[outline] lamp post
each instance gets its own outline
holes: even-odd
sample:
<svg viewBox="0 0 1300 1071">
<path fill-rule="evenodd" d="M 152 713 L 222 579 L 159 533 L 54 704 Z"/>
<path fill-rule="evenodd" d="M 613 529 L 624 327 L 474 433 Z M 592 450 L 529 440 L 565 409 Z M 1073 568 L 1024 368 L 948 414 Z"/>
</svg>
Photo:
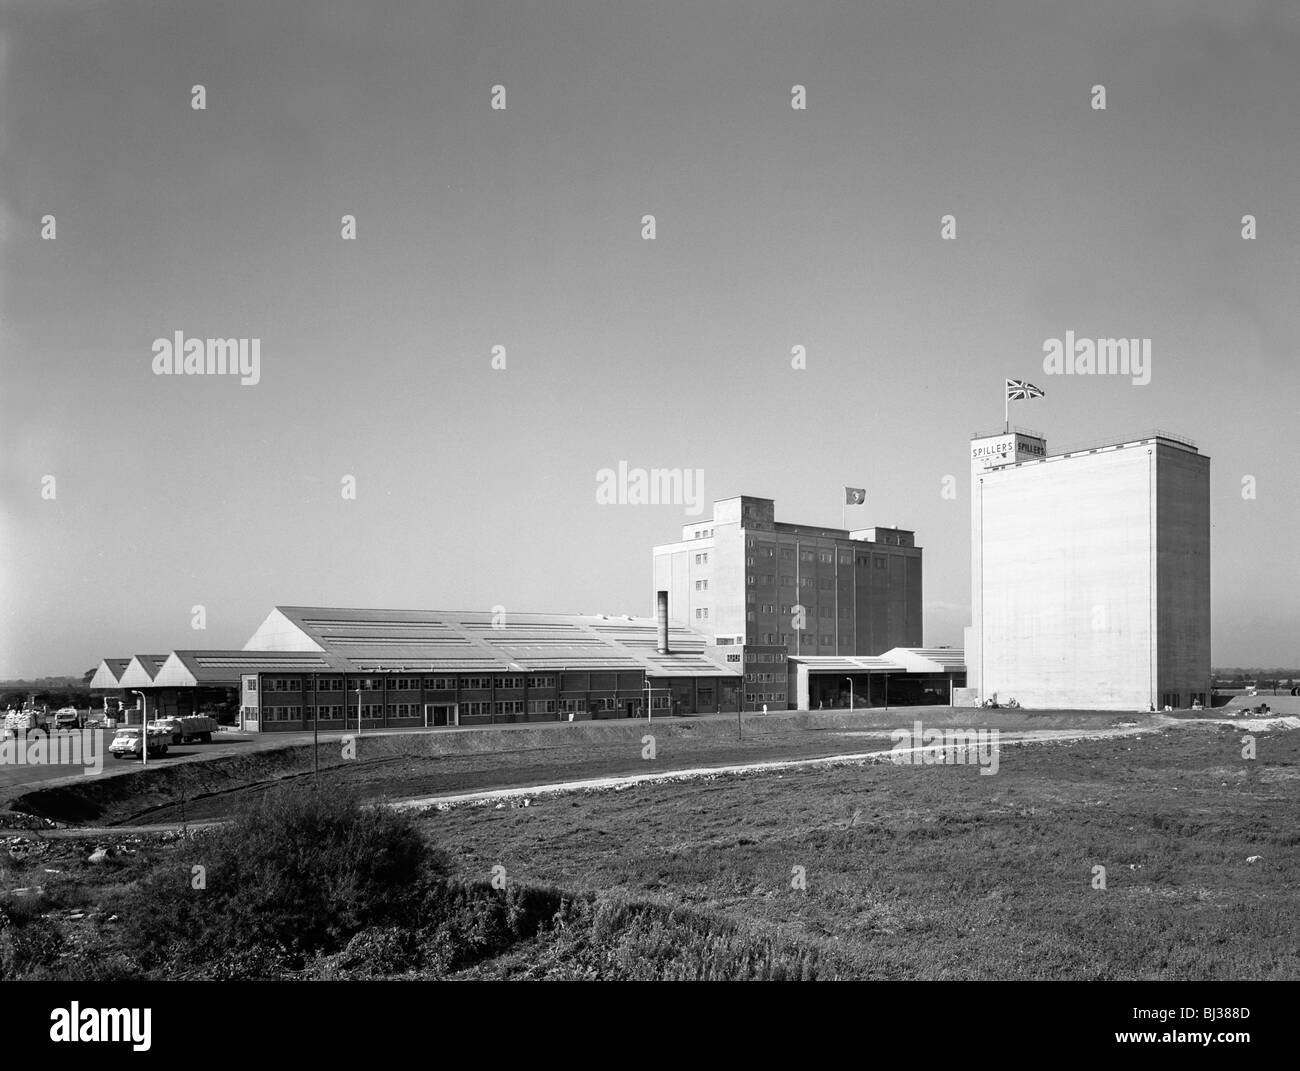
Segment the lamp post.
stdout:
<svg viewBox="0 0 1300 1071">
<path fill-rule="evenodd" d="M 313 767 L 314 783 L 318 784 L 319 768 L 318 706 L 319 698 L 317 691 L 318 680 L 314 674 L 312 680 L 313 741 Z"/>
<path fill-rule="evenodd" d="M 853 709 L 855 705 L 854 698 L 853 682 L 851 677 L 843 678 L 848 681 L 850 686 L 850 709 Z"/>
<path fill-rule="evenodd" d="M 147 700 L 145 694 L 141 691 L 132 689 L 132 693 L 140 696 L 141 700 L 142 722 L 141 728 L 142 732 L 142 765 L 147 766 L 148 731 L 147 712 Z"/>
</svg>

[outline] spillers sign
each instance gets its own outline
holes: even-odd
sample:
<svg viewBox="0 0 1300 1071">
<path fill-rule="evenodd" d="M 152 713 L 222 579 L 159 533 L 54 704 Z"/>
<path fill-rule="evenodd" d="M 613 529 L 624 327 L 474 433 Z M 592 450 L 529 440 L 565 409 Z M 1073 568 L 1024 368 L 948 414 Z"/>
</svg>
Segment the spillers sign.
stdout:
<svg viewBox="0 0 1300 1071">
<path fill-rule="evenodd" d="M 1015 460 L 1039 458 L 1046 456 L 1044 441 L 1020 436 L 1010 435 L 1004 438 L 972 447 L 972 460 L 1011 460 L 1014 455 Z"/>
</svg>

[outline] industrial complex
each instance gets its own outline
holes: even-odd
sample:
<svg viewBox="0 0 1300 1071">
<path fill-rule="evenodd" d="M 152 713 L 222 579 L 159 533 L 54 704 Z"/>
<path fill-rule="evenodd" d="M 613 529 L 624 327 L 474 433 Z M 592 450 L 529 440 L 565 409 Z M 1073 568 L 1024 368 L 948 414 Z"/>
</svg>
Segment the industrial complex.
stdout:
<svg viewBox="0 0 1300 1071">
<path fill-rule="evenodd" d="M 720 712 L 927 704 L 975 705 L 1014 698 L 1024 707 L 1147 710 L 1209 701 L 1209 460 L 1188 440 L 1162 433 L 1051 455 L 1041 434 L 1009 429 L 971 439 L 971 623 L 963 650 L 922 645 L 922 552 L 911 529 L 876 527 L 848 530 L 775 521 L 774 500 L 743 495 L 715 502 L 712 518 L 684 524 L 680 539 L 651 548 L 653 617 L 290 607 L 275 607 L 240 650 L 185 650 L 103 659 L 90 687 L 150 718 L 230 706 L 246 731 L 432 727 Z"/>
</svg>

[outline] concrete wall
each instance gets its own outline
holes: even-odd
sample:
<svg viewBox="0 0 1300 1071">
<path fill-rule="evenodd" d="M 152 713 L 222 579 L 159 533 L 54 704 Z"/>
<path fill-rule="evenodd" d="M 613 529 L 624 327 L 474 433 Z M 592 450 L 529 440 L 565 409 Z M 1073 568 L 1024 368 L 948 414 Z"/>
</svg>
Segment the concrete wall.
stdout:
<svg viewBox="0 0 1300 1071">
<path fill-rule="evenodd" d="M 982 589 L 980 583 L 982 554 L 980 497 L 977 493 L 979 476 L 995 465 L 1040 458 L 1046 455 L 1046 439 L 1019 431 L 1010 431 L 991 435 L 974 437 L 969 444 L 969 455 L 971 478 L 971 530 L 970 541 L 971 555 L 972 623 L 980 621 Z M 981 686 L 980 629 L 972 627 L 966 630 L 964 644 L 968 673 L 968 685 L 978 690 Z"/>
<path fill-rule="evenodd" d="M 1164 705 L 1162 697 L 1176 694 L 1175 706 L 1186 706 L 1197 694 L 1208 704 L 1211 670 L 1210 629 L 1210 541 L 1209 458 L 1164 444 L 1158 444 L 1156 495 L 1157 527 L 1156 562 L 1157 614 L 1157 707 Z"/>
<path fill-rule="evenodd" d="M 243 650 L 272 651 L 322 651 L 321 647 L 307 636 L 291 621 L 278 610 L 273 610 L 244 645 Z"/>
<path fill-rule="evenodd" d="M 653 584 L 651 593 L 649 617 L 657 616 L 656 594 L 660 589 L 669 592 L 669 619 L 698 628 L 694 615 L 692 558 L 689 544 L 679 544 L 655 548 L 653 567 Z"/>
<path fill-rule="evenodd" d="M 1147 710 L 1156 689 L 1155 622 L 1155 446 L 1134 445 L 973 473 L 975 534 L 974 575 L 976 651 L 967 653 L 984 698 L 997 692 L 1000 702 L 1015 696 L 1025 707 Z"/>
</svg>

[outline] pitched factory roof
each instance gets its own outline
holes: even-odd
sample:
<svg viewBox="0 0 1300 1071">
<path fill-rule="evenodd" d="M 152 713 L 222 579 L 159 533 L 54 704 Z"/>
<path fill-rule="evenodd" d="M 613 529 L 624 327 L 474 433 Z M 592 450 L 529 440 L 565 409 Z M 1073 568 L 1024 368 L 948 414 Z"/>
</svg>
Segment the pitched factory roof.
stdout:
<svg viewBox="0 0 1300 1071">
<path fill-rule="evenodd" d="M 343 661 L 345 668 L 360 672 L 445 672 L 482 670 L 488 672 L 536 672 L 566 670 L 643 670 L 652 677 L 739 675 L 740 668 L 705 658 L 706 637 L 680 624 L 670 622 L 668 655 L 657 653 L 657 629 L 654 619 L 609 616 L 477 611 L 432 611 L 278 606 L 245 646 L 245 651 L 316 651 Z"/>
<path fill-rule="evenodd" d="M 88 684 L 90 689 L 119 689 L 121 676 L 132 659 L 127 658 L 106 658 L 102 660 Z"/>
<path fill-rule="evenodd" d="M 124 688 L 154 687 L 156 675 L 168 658 L 168 654 L 143 654 L 132 657 L 120 676 L 117 687 Z"/>
</svg>

